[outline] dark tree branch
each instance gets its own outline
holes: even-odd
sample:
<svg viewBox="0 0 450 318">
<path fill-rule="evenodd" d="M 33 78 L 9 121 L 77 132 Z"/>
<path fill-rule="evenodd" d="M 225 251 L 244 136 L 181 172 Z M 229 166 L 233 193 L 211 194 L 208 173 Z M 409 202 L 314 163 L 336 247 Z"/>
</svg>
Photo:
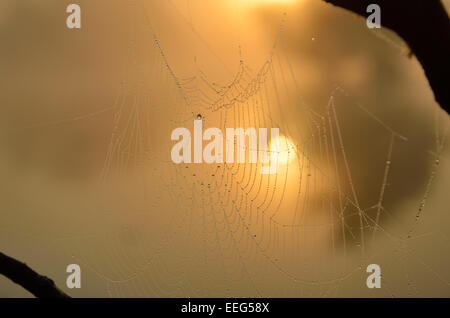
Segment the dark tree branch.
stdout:
<svg viewBox="0 0 450 318">
<path fill-rule="evenodd" d="M 50 278 L 40 275 L 25 264 L 0 252 L 0 273 L 25 289 L 37 297 L 44 298 L 69 298 L 69 296 L 57 288 L 54 282 Z"/>
<path fill-rule="evenodd" d="M 423 67 L 426 76 L 432 89 L 436 100 L 447 113 L 450 113 L 450 64 L 449 60 L 450 56 L 450 23 L 448 15 L 440 0 L 409 0 L 405 1 L 397 0 L 323 0 L 325 1 L 363 16 L 369 15 L 366 11 L 368 5 L 372 3 L 377 4 L 381 7 L 381 24 L 395 32 L 404 39 Z"/>
</svg>

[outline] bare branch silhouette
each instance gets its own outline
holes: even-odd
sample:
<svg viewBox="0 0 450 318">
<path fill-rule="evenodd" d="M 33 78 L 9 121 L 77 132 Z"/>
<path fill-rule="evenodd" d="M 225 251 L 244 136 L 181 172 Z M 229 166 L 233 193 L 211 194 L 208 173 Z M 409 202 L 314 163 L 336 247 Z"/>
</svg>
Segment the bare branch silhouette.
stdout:
<svg viewBox="0 0 450 318">
<path fill-rule="evenodd" d="M 71 298 L 69 296 L 59 289 L 58 289 L 53 280 L 36 272 L 27 265 L 19 261 L 0 252 L 0 274 L 5 276 L 31 293 L 35 296 L 41 298 Z"/>
<path fill-rule="evenodd" d="M 369 15 L 366 11 L 369 4 L 373 3 L 378 4 L 381 8 L 381 24 L 395 32 L 408 44 L 411 50 L 423 67 L 426 76 L 432 89 L 436 100 L 444 110 L 450 113 L 450 91 L 449 87 L 450 69 L 449 56 L 450 58 L 450 23 L 448 15 L 440 0 L 409 0 L 405 1 L 397 0 L 322 0 L 337 6 L 346 9 L 363 16 Z"/>
</svg>

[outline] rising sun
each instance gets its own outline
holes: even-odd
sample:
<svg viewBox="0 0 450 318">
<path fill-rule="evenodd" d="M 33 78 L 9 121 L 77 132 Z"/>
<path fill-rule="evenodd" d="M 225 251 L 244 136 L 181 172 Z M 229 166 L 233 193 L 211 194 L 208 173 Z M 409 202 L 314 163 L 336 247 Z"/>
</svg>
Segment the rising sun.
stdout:
<svg viewBox="0 0 450 318">
<path fill-rule="evenodd" d="M 292 161 L 296 156 L 296 147 L 293 141 L 289 138 L 285 136 L 279 136 L 278 139 L 278 145 L 279 149 L 278 154 L 278 164 L 286 164 Z"/>
</svg>

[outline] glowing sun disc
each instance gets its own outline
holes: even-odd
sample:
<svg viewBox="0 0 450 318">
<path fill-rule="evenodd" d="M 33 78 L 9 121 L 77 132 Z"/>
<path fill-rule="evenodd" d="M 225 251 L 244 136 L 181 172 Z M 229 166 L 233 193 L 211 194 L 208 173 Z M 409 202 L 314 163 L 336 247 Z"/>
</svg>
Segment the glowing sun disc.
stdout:
<svg viewBox="0 0 450 318">
<path fill-rule="evenodd" d="M 296 156 L 296 147 L 292 140 L 290 138 L 283 136 L 279 136 L 278 139 L 278 145 L 279 149 L 278 154 L 278 164 L 286 164 L 291 162 Z"/>
</svg>

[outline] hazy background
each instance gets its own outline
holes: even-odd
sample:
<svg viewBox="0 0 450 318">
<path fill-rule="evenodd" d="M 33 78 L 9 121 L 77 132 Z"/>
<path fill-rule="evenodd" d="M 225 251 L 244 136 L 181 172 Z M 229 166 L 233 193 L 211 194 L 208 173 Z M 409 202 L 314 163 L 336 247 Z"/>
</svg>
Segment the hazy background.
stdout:
<svg viewBox="0 0 450 318">
<path fill-rule="evenodd" d="M 400 39 L 387 30 L 368 30 L 363 19 L 317 0 L 252 0 L 78 1 L 82 9 L 82 30 L 70 30 L 65 26 L 67 1 L 7 1 L 0 3 L 1 66 L 0 99 L 0 251 L 27 263 L 35 270 L 54 279 L 58 286 L 74 297 L 242 296 L 291 297 L 314 296 L 404 296 L 449 296 L 449 184 L 448 117 L 436 103 L 420 65 Z M 170 160 L 170 131 L 179 125 L 189 128 L 200 113 L 207 127 L 278 127 L 296 147 L 295 160 L 265 181 L 249 165 L 175 166 Z M 374 220 L 377 209 L 367 209 L 377 204 L 382 186 L 386 188 L 376 236 L 369 221 L 362 241 L 357 210 L 345 208 L 346 236 L 341 234 L 342 223 L 339 214 L 327 216 L 339 203 L 338 187 L 345 197 L 353 198 L 352 185 L 362 209 Z M 239 94 L 272 57 L 276 85 L 265 81 L 256 94 L 240 100 Z M 82 289 L 69 291 L 65 286 L 67 264 L 78 263 L 82 269 Z M 381 265 L 383 277 L 381 290 L 367 289 L 365 267 L 372 262 Z M 29 297 L 28 293 L 1 276 L 0 291 L 1 297 Z M 346 159 L 337 144 L 337 164 L 326 162 L 322 149 L 332 150 L 331 139 L 338 141 L 337 130 L 342 134 Z M 394 138 L 388 183 L 383 182 L 392 129 L 408 139 Z M 342 87 L 349 96 L 338 91 L 334 98 L 340 129 L 327 105 L 336 86 Z M 212 112 L 211 105 L 225 104 L 237 96 L 239 102 Z M 297 181 L 308 175 L 315 181 Z M 352 174 L 349 179 L 345 162 Z"/>
</svg>

